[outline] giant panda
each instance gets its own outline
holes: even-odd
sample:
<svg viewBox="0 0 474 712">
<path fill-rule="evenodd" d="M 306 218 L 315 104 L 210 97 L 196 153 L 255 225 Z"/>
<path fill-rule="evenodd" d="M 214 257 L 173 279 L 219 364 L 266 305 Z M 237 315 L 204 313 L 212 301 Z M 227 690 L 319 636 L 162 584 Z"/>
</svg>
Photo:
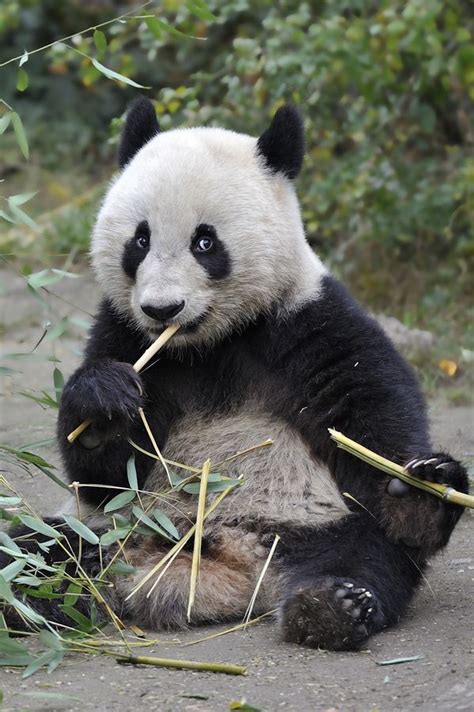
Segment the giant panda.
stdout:
<svg viewBox="0 0 474 712">
<path fill-rule="evenodd" d="M 291 105 L 281 107 L 259 139 L 219 128 L 187 128 L 161 132 L 151 101 L 139 97 L 128 111 L 119 149 L 120 172 L 109 187 L 94 227 L 91 252 L 93 266 L 104 295 L 80 366 L 64 387 L 59 411 L 58 438 L 68 480 L 86 485 L 80 488 L 82 507 L 100 529 L 99 507 L 122 487 L 128 487 L 126 464 L 134 451 L 140 488 L 153 492 L 165 491 L 169 482 L 161 463 L 134 449 L 130 440 L 149 452 L 151 445 L 137 410 L 142 405 L 158 445 L 166 459 L 199 467 L 209 457 L 215 464 L 270 437 L 275 444 L 229 463 L 225 473 L 243 480 L 205 522 L 200 576 L 190 622 L 200 624 L 242 619 L 276 533 L 281 537 L 255 602 L 255 615 L 275 609 L 284 640 L 332 650 L 357 649 L 374 633 L 398 622 L 421 579 L 427 559 L 445 546 L 463 510 L 394 480 L 336 447 L 327 434 L 330 426 L 407 468 L 416 476 L 467 491 L 467 477 L 462 465 L 444 453 L 432 452 L 424 401 L 413 373 L 381 329 L 326 268 L 307 243 L 294 186 L 304 155 L 303 123 L 298 109 Z M 135 567 L 135 574 L 118 577 L 104 594 L 119 616 L 153 629 L 185 628 L 192 552 L 185 548 L 157 584 L 154 577 L 131 598 L 129 594 L 169 549 L 165 539 L 136 536 L 127 546 L 127 561 Z M 161 504 L 183 534 L 196 519 L 196 498 L 182 491 Z M 131 365 L 168 325 L 181 327 L 154 361 L 138 376 Z M 66 436 L 86 418 L 93 423 L 75 443 L 69 443 Z M 48 618 L 61 622 L 61 614 L 52 601 L 34 601 L 35 607 L 48 606 Z M 96 567 L 97 547 L 83 552 L 83 566 Z"/>
</svg>

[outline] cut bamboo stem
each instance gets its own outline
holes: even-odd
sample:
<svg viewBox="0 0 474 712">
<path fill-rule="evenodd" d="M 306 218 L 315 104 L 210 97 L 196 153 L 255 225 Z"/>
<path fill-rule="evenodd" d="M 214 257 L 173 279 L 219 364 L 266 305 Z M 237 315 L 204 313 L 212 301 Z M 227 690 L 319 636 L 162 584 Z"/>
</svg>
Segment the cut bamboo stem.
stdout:
<svg viewBox="0 0 474 712">
<path fill-rule="evenodd" d="M 201 551 L 207 489 L 208 479 L 211 462 L 208 458 L 203 464 L 199 494 L 195 527 L 193 555 L 191 568 L 190 585 L 187 614 L 188 623 L 191 621 L 191 612 L 195 597 L 200 567 Z"/>
<path fill-rule="evenodd" d="M 409 474 L 404 467 L 385 458 L 332 428 L 328 428 L 331 437 L 337 444 L 337 446 L 373 466 L 415 487 L 423 490 L 445 501 L 465 507 L 474 508 L 474 496 L 459 492 L 446 484 L 436 483 L 420 479 Z"/>
<path fill-rule="evenodd" d="M 246 668 L 242 666 L 232 664 L 208 662 L 202 662 L 186 660 L 169 659 L 146 656 L 127 656 L 117 656 L 117 662 L 124 664 L 139 664 L 181 669 L 187 669 L 201 671 L 206 671 L 236 675 L 246 675 Z"/>
<path fill-rule="evenodd" d="M 133 366 L 134 370 L 138 373 L 171 338 L 179 328 L 179 324 L 173 324 L 168 327 L 142 355 Z M 72 443 L 88 428 L 91 423 L 91 419 L 87 419 L 80 424 L 77 428 L 70 433 L 67 437 L 68 442 Z"/>
</svg>

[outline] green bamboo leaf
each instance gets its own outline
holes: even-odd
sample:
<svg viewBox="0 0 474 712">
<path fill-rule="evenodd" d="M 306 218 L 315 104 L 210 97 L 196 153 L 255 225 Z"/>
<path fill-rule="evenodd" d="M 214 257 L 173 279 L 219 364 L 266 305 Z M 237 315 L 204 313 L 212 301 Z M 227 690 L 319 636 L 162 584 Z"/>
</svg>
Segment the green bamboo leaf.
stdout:
<svg viewBox="0 0 474 712">
<path fill-rule="evenodd" d="M 92 57 L 92 63 L 95 68 L 108 78 L 120 82 L 124 83 L 137 88 L 148 89 L 150 88 L 137 83 L 131 79 L 112 70 L 106 67 L 102 64 L 96 59 Z"/>
<path fill-rule="evenodd" d="M 0 210 L 0 217 L 7 221 L 11 223 L 15 223 L 15 220 L 4 211 L 2 210 Z"/>
<path fill-rule="evenodd" d="M 14 195 L 9 197 L 8 201 L 10 205 L 18 206 L 24 204 L 36 195 L 37 195 L 38 191 L 32 191 Z"/>
<path fill-rule="evenodd" d="M 35 221 L 26 213 L 22 210 L 16 206 L 9 204 L 11 212 L 12 212 L 16 222 L 22 223 L 27 225 L 34 230 L 38 230 L 40 228 Z"/>
<path fill-rule="evenodd" d="M 61 532 L 58 531 L 38 518 L 29 515 L 21 514 L 20 513 L 19 517 L 22 523 L 30 529 L 37 532 L 54 539 L 58 539 L 59 537 L 63 536 Z"/>
<path fill-rule="evenodd" d="M 139 521 L 147 527 L 166 539 L 171 540 L 164 530 L 160 527 L 140 508 L 133 505 L 132 512 L 137 519 Z"/>
<path fill-rule="evenodd" d="M 96 29 L 93 34 L 93 40 L 96 47 L 99 52 L 105 52 L 107 45 L 107 40 L 105 34 L 100 30 Z"/>
<path fill-rule="evenodd" d="M 33 622 L 44 625 L 47 624 L 46 619 L 21 601 L 14 599 L 11 603 L 15 609 L 26 617 Z"/>
<path fill-rule="evenodd" d="M 37 658 L 27 667 L 23 673 L 22 678 L 25 679 L 33 674 L 42 667 L 47 665 L 57 656 L 57 652 L 54 650 L 48 650 L 42 654 Z"/>
<path fill-rule="evenodd" d="M 99 537 L 88 527 L 80 521 L 73 516 L 64 514 L 63 518 L 70 528 L 75 532 L 81 537 L 93 545 L 99 545 Z"/>
<path fill-rule="evenodd" d="M 181 38 L 190 38 L 190 36 L 178 30 L 174 27 L 166 22 L 156 17 L 152 17 L 145 20 L 147 26 L 154 36 L 161 40 L 163 33 L 167 33 Z"/>
<path fill-rule="evenodd" d="M 127 476 L 130 488 L 135 491 L 139 490 L 138 489 L 138 483 L 136 467 L 135 462 L 135 455 L 133 452 L 127 462 Z"/>
<path fill-rule="evenodd" d="M 64 597 L 64 605 L 70 607 L 74 606 L 77 601 L 82 590 L 82 586 L 79 583 L 71 582 L 67 588 Z"/>
<path fill-rule="evenodd" d="M 180 539 L 180 535 L 178 531 L 172 521 L 168 518 L 166 514 L 159 509 L 155 509 L 153 512 L 153 516 L 161 527 L 175 539 L 178 540 Z"/>
<path fill-rule="evenodd" d="M 189 0 L 185 3 L 189 11 L 200 19 L 204 21 L 209 21 L 209 22 L 217 20 L 217 16 L 213 14 L 209 8 L 206 3 L 201 0 Z"/>
<path fill-rule="evenodd" d="M 21 118 L 17 112 L 12 112 L 11 119 L 17 143 L 24 157 L 28 160 L 29 156 L 29 148 L 28 143 L 23 124 Z"/>
<path fill-rule="evenodd" d="M 12 496 L 0 496 L 0 507 L 6 507 L 15 506 L 21 503 L 21 501 L 22 501 L 20 497 Z"/>
<path fill-rule="evenodd" d="M 100 538 L 100 542 L 101 546 L 107 547 L 119 540 L 125 538 L 130 531 L 130 526 L 125 528 L 120 528 L 111 530 L 104 533 Z"/>
<path fill-rule="evenodd" d="M 55 366 L 53 373 L 53 380 L 56 396 L 57 402 L 60 399 L 64 385 L 64 377 L 61 371 Z"/>
<path fill-rule="evenodd" d="M 107 513 L 114 511 L 121 508 L 125 506 L 134 500 L 136 496 L 135 492 L 130 490 L 126 490 L 117 495 L 104 506 L 104 512 Z"/>
<path fill-rule="evenodd" d="M 25 655 L 28 654 L 28 650 L 20 643 L 13 639 L 3 632 L 2 632 L 0 636 L 0 654 L 9 654 L 21 654 Z"/>
<path fill-rule="evenodd" d="M 4 580 L 8 582 L 12 581 L 23 569 L 26 565 L 27 561 L 23 559 L 21 560 L 17 560 L 12 562 L 2 569 L 1 569 L 0 573 Z"/>
<path fill-rule="evenodd" d="M 18 91 L 22 92 L 26 90 L 28 86 L 29 82 L 29 80 L 27 72 L 23 69 L 19 69 L 17 76 L 17 80 L 16 87 Z"/>
<path fill-rule="evenodd" d="M 0 573 L 0 600 L 5 600 L 6 602 L 11 604 L 15 600 L 9 584 L 3 577 Z"/>
<path fill-rule="evenodd" d="M 43 287 L 58 283 L 62 279 L 61 275 L 56 274 L 51 271 L 53 270 L 45 269 L 38 272 L 31 273 L 27 278 L 27 282 L 33 288 L 31 289 L 37 290 Z"/>
<path fill-rule="evenodd" d="M 8 112 L 4 114 L 0 120 L 0 135 L 2 135 L 6 130 L 10 124 L 13 112 L 9 111 Z"/>
<path fill-rule="evenodd" d="M 126 563 L 122 561 L 117 561 L 109 567 L 109 572 L 118 575 L 128 575 L 136 573 L 136 568 L 133 566 Z"/>
</svg>

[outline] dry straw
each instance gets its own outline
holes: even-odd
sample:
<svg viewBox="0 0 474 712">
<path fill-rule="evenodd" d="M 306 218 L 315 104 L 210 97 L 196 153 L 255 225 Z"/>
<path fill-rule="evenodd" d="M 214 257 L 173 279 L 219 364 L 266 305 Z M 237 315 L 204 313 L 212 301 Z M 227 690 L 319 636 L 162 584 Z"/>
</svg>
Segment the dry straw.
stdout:
<svg viewBox="0 0 474 712">
<path fill-rule="evenodd" d="M 404 467 L 389 460 L 367 448 L 332 428 L 328 428 L 330 435 L 340 448 L 348 452 L 376 468 L 381 470 L 415 487 L 423 490 L 445 501 L 465 507 L 474 508 L 474 496 L 459 492 L 448 485 L 422 480 L 409 474 Z"/>
<path fill-rule="evenodd" d="M 143 368 L 153 357 L 171 338 L 179 328 L 179 325 L 173 324 L 166 329 L 156 340 L 142 355 L 133 366 L 134 369 L 138 374 Z M 81 423 L 78 427 L 67 436 L 67 440 L 72 443 L 88 428 L 91 423 L 90 418 Z"/>
</svg>

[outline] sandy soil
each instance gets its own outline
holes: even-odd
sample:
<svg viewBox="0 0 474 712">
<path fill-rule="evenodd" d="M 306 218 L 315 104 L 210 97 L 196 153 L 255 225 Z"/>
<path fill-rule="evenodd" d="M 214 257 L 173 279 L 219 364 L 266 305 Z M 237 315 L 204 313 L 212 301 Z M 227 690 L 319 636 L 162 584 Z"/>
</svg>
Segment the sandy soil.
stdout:
<svg viewBox="0 0 474 712">
<path fill-rule="evenodd" d="M 346 654 L 319 652 L 280 642 L 277 626 L 270 622 L 186 648 L 183 644 L 228 627 L 197 629 L 177 635 L 159 635 L 160 642 L 145 652 L 151 655 L 245 664 L 249 673 L 244 677 L 117 665 L 113 659 L 70 658 L 51 675 L 41 672 L 24 682 L 19 671 L 0 669 L 0 686 L 4 694 L 4 709 L 25 710 L 125 710 L 141 707 L 171 712 L 184 710 L 227 711 L 232 700 L 246 699 L 248 704 L 264 710 L 347 712 L 351 711 L 474 710 L 474 642 L 472 637 L 474 562 L 474 518 L 470 512 L 464 516 L 446 551 L 431 563 L 425 583 L 399 627 L 374 637 L 363 652 Z M 18 390 L 51 388 L 52 363 L 39 359 L 10 361 L 9 365 L 22 371 L 5 379 L 0 409 L 0 442 L 17 446 L 53 436 L 55 412 L 43 411 L 34 402 L 18 394 Z M 42 331 L 42 323 L 49 315 L 27 294 L 22 279 L 0 271 L 3 296 L 0 318 L 4 325 L 3 352 L 8 354 L 31 350 Z M 474 456 L 474 411 L 468 407 L 447 407 L 440 398 L 431 407 L 435 441 L 462 459 Z M 36 507 L 46 514 L 60 507 L 65 494 L 41 473 L 31 478 L 19 470 L 8 472 L 8 476 Z M 84 332 L 76 331 L 54 343 L 43 342 L 37 351 L 44 357 L 52 353 L 61 360 L 60 366 L 67 377 L 78 362 Z M 88 279 L 67 282 L 52 289 L 63 297 L 91 312 L 98 295 Z M 376 663 L 404 656 L 423 656 L 415 662 L 384 666 Z M 67 694 L 68 698 L 60 703 L 33 697 L 27 693 Z M 56 299 L 51 299 L 60 312 L 84 318 L 84 314 Z M 59 464 L 54 446 L 38 450 L 48 461 Z"/>
</svg>

